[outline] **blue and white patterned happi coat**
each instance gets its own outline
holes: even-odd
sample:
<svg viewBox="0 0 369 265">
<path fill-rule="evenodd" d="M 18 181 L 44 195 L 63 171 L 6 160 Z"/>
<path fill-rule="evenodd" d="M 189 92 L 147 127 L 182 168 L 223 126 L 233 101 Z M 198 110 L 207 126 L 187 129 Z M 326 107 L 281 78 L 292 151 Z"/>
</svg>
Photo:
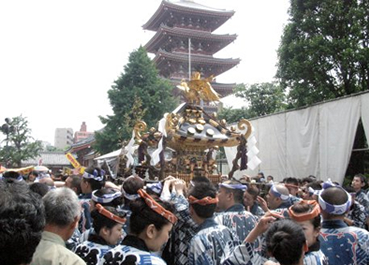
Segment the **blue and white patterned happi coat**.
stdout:
<svg viewBox="0 0 369 265">
<path fill-rule="evenodd" d="M 342 220 L 329 220 L 323 221 L 322 227 L 319 238 L 320 238 L 322 252 L 326 255 L 330 264 L 350 265 L 355 264 L 361 265 L 362 264 L 369 264 L 369 232 L 363 229 L 351 226 L 347 226 Z"/>
<path fill-rule="evenodd" d="M 74 252 L 79 256 L 85 261 L 87 265 L 94 265 L 99 263 L 104 254 L 108 252 L 111 248 L 111 246 L 98 244 L 90 241 L 85 241 L 77 246 Z"/>
<path fill-rule="evenodd" d="M 101 260 L 99 265 L 119 265 L 123 264 L 136 265 L 166 265 L 166 262 L 164 260 L 152 253 L 145 251 L 129 246 L 120 245 L 111 250 L 107 252 Z"/>
<path fill-rule="evenodd" d="M 215 222 L 221 225 L 223 225 L 233 230 L 238 237 L 241 243 L 247 236 L 255 226 L 257 223 L 257 218 L 252 214 L 244 209 L 244 206 L 241 204 L 235 204 L 224 212 L 220 212 L 215 214 Z"/>
<path fill-rule="evenodd" d="M 220 225 L 215 222 L 213 218 L 207 218 L 204 223 L 200 225 L 200 231 L 192 238 L 190 242 L 189 253 L 189 265 L 212 265 L 221 264 L 234 249 L 239 243 L 239 239 L 235 233 L 227 227 Z"/>
<path fill-rule="evenodd" d="M 224 261 L 223 265 L 263 265 L 266 261 L 270 260 L 276 262 L 276 260 L 268 256 L 266 250 L 266 246 L 264 234 L 256 240 L 256 244 L 247 242 L 243 242 L 241 245 L 237 246 L 228 258 Z M 316 251 L 310 251 L 305 254 L 303 261 L 303 265 L 328 265 L 327 259 L 320 249 Z"/>
</svg>

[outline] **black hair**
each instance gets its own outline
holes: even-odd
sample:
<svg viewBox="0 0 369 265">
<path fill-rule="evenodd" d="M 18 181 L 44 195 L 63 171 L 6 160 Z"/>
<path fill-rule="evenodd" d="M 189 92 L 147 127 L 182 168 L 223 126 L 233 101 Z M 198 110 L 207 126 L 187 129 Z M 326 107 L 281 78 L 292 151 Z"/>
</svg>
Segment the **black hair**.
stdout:
<svg viewBox="0 0 369 265">
<path fill-rule="evenodd" d="M 322 187 L 321 182 L 317 181 L 313 181 L 313 182 L 307 184 L 307 187 L 310 187 L 315 190 L 322 190 Z"/>
<path fill-rule="evenodd" d="M 3 178 L 15 179 L 15 180 L 21 175 L 17 172 L 13 171 L 8 171 L 3 173 Z"/>
<path fill-rule="evenodd" d="M 99 234 L 100 230 L 105 227 L 107 227 L 109 229 L 113 228 L 117 223 L 117 222 L 99 213 L 97 209 L 95 209 L 91 212 L 91 216 L 93 220 L 93 227 L 96 234 Z M 106 206 L 104 206 L 105 209 L 117 216 L 123 218 L 127 215 L 126 214 L 125 212 L 116 210 L 114 207 Z"/>
<path fill-rule="evenodd" d="M 42 197 L 49 191 L 49 186 L 45 183 L 36 182 L 29 185 L 30 190 L 38 194 Z"/>
<path fill-rule="evenodd" d="M 283 183 L 292 184 L 298 186 L 299 182 L 297 179 L 298 178 L 291 177 L 287 177 L 289 178 L 285 178 L 283 181 Z"/>
<path fill-rule="evenodd" d="M 286 219 L 281 219 L 281 220 L 274 222 L 267 231 L 265 238 L 267 250 L 281 265 L 290 265 L 297 264 L 301 258 L 303 254 L 303 247 L 306 242 L 305 235 L 300 225 L 290 220 Z"/>
<path fill-rule="evenodd" d="M 248 193 L 256 200 L 257 197 L 260 193 L 259 189 L 257 187 L 250 185 L 248 185 L 248 187 L 246 191 Z"/>
<path fill-rule="evenodd" d="M 314 206 L 310 204 L 305 203 L 303 204 L 299 203 L 295 203 L 291 208 L 293 212 L 299 214 L 303 213 L 307 213 L 313 210 Z M 321 226 L 321 216 L 319 213 L 317 216 L 310 220 L 309 220 L 312 224 L 314 228 L 317 228 Z"/>
<path fill-rule="evenodd" d="M 112 200 L 111 202 L 105 203 L 97 202 L 100 204 L 105 207 L 106 206 L 110 206 L 116 208 L 121 205 L 123 204 L 123 200 L 122 196 L 121 196 Z M 106 187 L 105 189 L 105 187 L 98 190 L 93 194 L 98 197 L 103 197 L 103 195 L 109 194 L 113 194 L 117 192 L 115 189 Z M 97 203 L 96 201 L 95 203 Z"/>
<path fill-rule="evenodd" d="M 45 215 L 43 203 L 41 197 L 30 190 L 27 184 L 23 182 L 12 182 L 0 181 L 0 239 L 0 264 L 14 265 L 30 263 L 37 246 L 41 239 L 41 235 L 45 224 Z"/>
<path fill-rule="evenodd" d="M 214 186 L 210 183 L 196 183 L 196 185 L 189 190 L 189 196 L 192 196 L 199 200 L 209 196 L 209 197 L 214 198 L 216 197 L 216 190 Z M 201 204 L 191 204 L 192 207 L 197 215 L 201 218 L 207 218 L 212 217 L 216 208 L 217 204 L 199 205 Z"/>
<path fill-rule="evenodd" d="M 75 188 L 76 190 L 76 194 L 78 195 L 82 193 L 81 185 L 80 184 L 82 180 L 82 178 L 80 176 L 76 175 L 72 175 L 70 176 L 66 176 L 70 178 L 71 178 L 71 188 Z"/>
<path fill-rule="evenodd" d="M 313 179 L 309 177 L 306 177 L 302 179 L 301 182 L 306 184 L 311 183 L 314 181 Z"/>
<path fill-rule="evenodd" d="M 97 171 L 97 175 L 103 177 L 103 179 L 102 181 L 98 181 L 94 179 L 84 178 L 82 179 L 85 181 L 89 183 L 91 187 L 92 190 L 95 190 L 100 189 L 105 186 L 105 178 L 104 173 L 102 169 L 98 167 L 90 167 L 85 170 L 85 172 L 86 172 L 93 175 L 94 171 Z"/>
<path fill-rule="evenodd" d="M 123 194 L 124 192 L 126 193 L 132 195 L 137 193 L 139 189 L 143 189 L 145 184 L 143 180 L 140 177 L 131 175 L 130 177 L 126 178 L 122 185 L 122 192 Z M 125 204 L 129 204 L 130 202 L 130 200 L 124 197 Z M 123 189 L 125 191 L 123 192 Z"/>
<path fill-rule="evenodd" d="M 130 206 L 132 213 L 130 217 L 130 222 L 129 224 L 130 232 L 136 235 L 140 234 L 145 228 L 153 223 L 157 230 L 161 230 L 164 225 L 170 223 L 168 219 L 167 219 L 150 208 L 142 198 L 138 198 L 130 203 Z M 174 210 L 172 205 L 166 202 L 164 202 L 159 199 L 153 199 L 158 203 L 165 209 L 172 212 Z"/>
<path fill-rule="evenodd" d="M 361 183 L 365 183 L 364 184 L 366 183 L 366 179 L 364 175 L 360 173 L 355 175 L 354 174 L 354 179 L 355 177 L 360 178 Z"/>
<path fill-rule="evenodd" d="M 210 179 L 204 176 L 196 176 L 194 177 L 190 180 L 194 183 L 211 183 Z"/>
</svg>

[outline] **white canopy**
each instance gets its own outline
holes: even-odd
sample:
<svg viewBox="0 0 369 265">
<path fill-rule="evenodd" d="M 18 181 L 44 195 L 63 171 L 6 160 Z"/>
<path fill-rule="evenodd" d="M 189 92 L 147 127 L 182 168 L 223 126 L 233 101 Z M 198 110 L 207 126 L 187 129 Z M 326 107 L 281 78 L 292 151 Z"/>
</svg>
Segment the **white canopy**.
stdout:
<svg viewBox="0 0 369 265">
<path fill-rule="evenodd" d="M 292 177 L 301 178 L 313 175 L 322 180 L 330 179 L 342 184 L 350 158 L 359 120 L 361 117 L 367 140 L 369 137 L 369 92 L 359 94 L 319 104 L 306 108 L 262 117 L 251 121 L 255 130 L 254 134 L 257 141 L 256 146 L 259 150 L 258 156 L 262 162 L 256 169 L 240 172 L 254 177 L 260 170 L 266 175 L 272 175 L 277 182 L 286 177 Z M 231 167 L 236 151 L 236 147 L 225 148 L 228 163 Z"/>
</svg>

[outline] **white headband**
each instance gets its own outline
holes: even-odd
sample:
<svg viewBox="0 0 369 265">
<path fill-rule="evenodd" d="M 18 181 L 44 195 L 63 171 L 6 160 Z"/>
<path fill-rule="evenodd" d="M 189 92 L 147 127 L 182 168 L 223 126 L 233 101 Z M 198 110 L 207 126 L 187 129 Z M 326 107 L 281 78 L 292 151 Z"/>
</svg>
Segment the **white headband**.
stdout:
<svg viewBox="0 0 369 265">
<path fill-rule="evenodd" d="M 125 198 L 130 200 L 133 201 L 140 197 L 140 195 L 138 194 L 128 194 L 124 189 L 122 185 L 122 193 Z"/>
<path fill-rule="evenodd" d="M 101 170 L 101 176 L 98 175 L 98 171 L 95 169 L 92 174 L 85 172 L 83 173 L 82 177 L 86 179 L 93 179 L 100 182 L 104 180 L 104 177 L 105 171 Z"/>
<path fill-rule="evenodd" d="M 351 205 L 351 200 L 352 202 L 351 196 L 348 192 L 341 187 L 340 186 L 336 186 L 329 180 L 323 184 L 323 190 L 319 195 L 319 204 L 324 211 L 330 214 L 335 215 L 341 215 L 347 212 L 349 209 Z M 336 187 L 343 190 L 346 194 L 348 199 L 347 199 L 346 203 L 339 205 L 334 205 L 327 202 L 322 198 L 321 193 L 325 190 L 326 190 L 332 187 Z"/>
<path fill-rule="evenodd" d="M 276 185 L 272 185 L 270 189 L 270 190 L 275 197 L 279 197 L 280 198 L 284 201 L 288 200 L 289 199 L 289 195 L 285 195 L 280 193 L 275 186 Z"/>
<path fill-rule="evenodd" d="M 123 195 L 122 194 L 120 191 L 118 191 L 114 192 L 116 193 L 108 194 L 104 194 L 100 197 L 96 196 L 96 192 L 99 190 L 96 190 L 92 192 L 92 200 L 98 203 L 109 203 L 113 201 L 115 199 Z"/>
</svg>

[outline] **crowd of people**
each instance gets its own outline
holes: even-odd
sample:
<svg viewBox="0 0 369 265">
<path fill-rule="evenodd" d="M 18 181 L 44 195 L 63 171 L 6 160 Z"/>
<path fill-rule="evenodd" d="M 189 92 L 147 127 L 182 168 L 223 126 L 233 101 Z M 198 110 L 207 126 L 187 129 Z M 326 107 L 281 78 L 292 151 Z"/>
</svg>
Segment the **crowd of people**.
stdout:
<svg viewBox="0 0 369 265">
<path fill-rule="evenodd" d="M 215 184 L 203 176 L 195 176 L 189 183 L 171 176 L 162 181 L 146 181 L 134 174 L 118 185 L 106 177 L 105 171 L 98 167 L 89 167 L 80 175 L 65 176 L 55 183 L 51 177 L 40 177 L 34 171 L 25 179 L 15 172 L 5 172 L 0 182 L 0 264 L 15 265 L 27 264 L 38 265 L 48 264 L 129 265 L 156 265 L 167 264 L 192 265 L 277 264 L 284 265 L 369 264 L 369 198 L 365 191 L 366 179 L 361 173 L 353 177 L 350 187 L 342 187 L 339 183 L 318 181 L 313 175 L 303 179 L 288 177 L 277 183 L 272 176 L 266 177 L 261 173 L 253 178 L 244 175 L 240 180 L 223 178 L 221 182 Z"/>
</svg>

